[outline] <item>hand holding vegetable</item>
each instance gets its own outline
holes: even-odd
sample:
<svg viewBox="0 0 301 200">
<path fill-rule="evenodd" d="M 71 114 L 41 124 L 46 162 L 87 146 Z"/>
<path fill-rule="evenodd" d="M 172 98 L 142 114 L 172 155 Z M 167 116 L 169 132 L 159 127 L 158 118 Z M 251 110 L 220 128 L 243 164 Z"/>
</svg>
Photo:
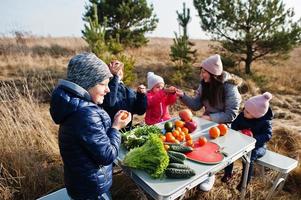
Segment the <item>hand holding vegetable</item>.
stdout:
<svg viewBox="0 0 301 200">
<path fill-rule="evenodd" d="M 120 130 L 122 128 L 126 127 L 126 126 L 131 120 L 131 113 L 128 113 L 130 112 L 123 110 L 119 110 L 121 111 L 118 111 L 114 117 L 114 121 L 112 127 L 113 128 L 118 129 L 116 130 Z"/>
</svg>

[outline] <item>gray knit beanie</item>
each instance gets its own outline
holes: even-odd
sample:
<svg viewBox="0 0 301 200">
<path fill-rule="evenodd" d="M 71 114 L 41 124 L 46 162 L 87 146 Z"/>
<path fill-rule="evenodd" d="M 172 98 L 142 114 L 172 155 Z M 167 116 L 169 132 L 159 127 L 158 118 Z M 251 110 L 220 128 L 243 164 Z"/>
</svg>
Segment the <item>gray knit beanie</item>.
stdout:
<svg viewBox="0 0 301 200">
<path fill-rule="evenodd" d="M 83 53 L 75 56 L 70 60 L 68 65 L 67 72 L 67 80 L 72 82 L 78 85 L 87 90 L 106 79 L 112 77 L 112 75 L 107 65 L 93 53 Z"/>
</svg>

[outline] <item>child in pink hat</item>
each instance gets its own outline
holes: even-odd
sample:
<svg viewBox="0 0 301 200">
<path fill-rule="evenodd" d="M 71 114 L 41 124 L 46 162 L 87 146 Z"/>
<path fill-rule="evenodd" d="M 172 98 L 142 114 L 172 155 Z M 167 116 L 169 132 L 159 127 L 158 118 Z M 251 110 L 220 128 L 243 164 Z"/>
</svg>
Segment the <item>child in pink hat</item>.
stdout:
<svg viewBox="0 0 301 200">
<path fill-rule="evenodd" d="M 152 125 L 160 122 L 165 121 L 171 118 L 169 112 L 169 105 L 175 104 L 177 97 L 176 93 L 176 89 L 173 85 L 168 88 L 164 89 L 165 84 L 163 79 L 162 77 L 157 75 L 152 72 L 148 72 L 147 77 L 147 86 L 148 90 L 147 95 L 147 106 L 145 118 L 145 123 L 149 125 Z"/>
<path fill-rule="evenodd" d="M 232 129 L 237 130 L 243 133 L 255 138 L 256 140 L 255 148 L 252 151 L 251 155 L 251 159 L 248 176 L 247 182 L 248 184 L 250 180 L 253 172 L 253 167 L 254 161 L 261 157 L 265 154 L 266 150 L 266 143 L 271 139 L 272 135 L 272 126 L 271 122 L 273 117 L 272 111 L 269 105 L 269 103 L 272 98 L 271 93 L 265 92 L 264 94 L 252 97 L 247 100 L 244 105 L 244 109 L 233 122 L 231 126 Z M 233 163 L 225 168 L 225 172 L 221 182 L 227 182 L 232 178 Z M 242 178 L 236 189 L 241 190 Z M 243 163 L 243 171 L 245 167 Z"/>
</svg>

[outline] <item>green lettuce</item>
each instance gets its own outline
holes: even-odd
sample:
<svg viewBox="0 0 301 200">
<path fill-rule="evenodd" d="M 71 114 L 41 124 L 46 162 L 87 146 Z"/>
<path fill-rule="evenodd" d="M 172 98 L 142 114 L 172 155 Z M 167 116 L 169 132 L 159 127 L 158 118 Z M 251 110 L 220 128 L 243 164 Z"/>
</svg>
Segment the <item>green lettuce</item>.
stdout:
<svg viewBox="0 0 301 200">
<path fill-rule="evenodd" d="M 151 134 L 145 144 L 140 147 L 135 148 L 129 151 L 126 155 L 122 163 L 126 166 L 133 168 L 145 170 L 150 176 L 154 178 L 158 178 L 162 177 L 163 174 L 169 163 L 169 158 L 164 148 L 163 142 L 162 141 L 157 134 Z"/>
</svg>

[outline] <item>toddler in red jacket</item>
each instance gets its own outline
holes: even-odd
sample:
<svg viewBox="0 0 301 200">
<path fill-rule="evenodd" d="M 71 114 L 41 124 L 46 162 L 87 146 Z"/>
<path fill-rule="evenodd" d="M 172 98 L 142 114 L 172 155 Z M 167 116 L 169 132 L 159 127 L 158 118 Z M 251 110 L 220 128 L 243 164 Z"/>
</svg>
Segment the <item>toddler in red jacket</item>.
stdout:
<svg viewBox="0 0 301 200">
<path fill-rule="evenodd" d="M 171 118 L 169 112 L 169 105 L 171 105 L 175 103 L 177 98 L 176 93 L 176 88 L 173 86 L 164 89 L 165 84 L 163 79 L 162 77 L 157 75 L 152 72 L 148 72 L 147 77 L 147 84 L 148 89 L 147 96 L 147 106 L 145 118 L 145 123 L 149 125 L 152 125 L 160 122 L 165 121 Z"/>
</svg>

